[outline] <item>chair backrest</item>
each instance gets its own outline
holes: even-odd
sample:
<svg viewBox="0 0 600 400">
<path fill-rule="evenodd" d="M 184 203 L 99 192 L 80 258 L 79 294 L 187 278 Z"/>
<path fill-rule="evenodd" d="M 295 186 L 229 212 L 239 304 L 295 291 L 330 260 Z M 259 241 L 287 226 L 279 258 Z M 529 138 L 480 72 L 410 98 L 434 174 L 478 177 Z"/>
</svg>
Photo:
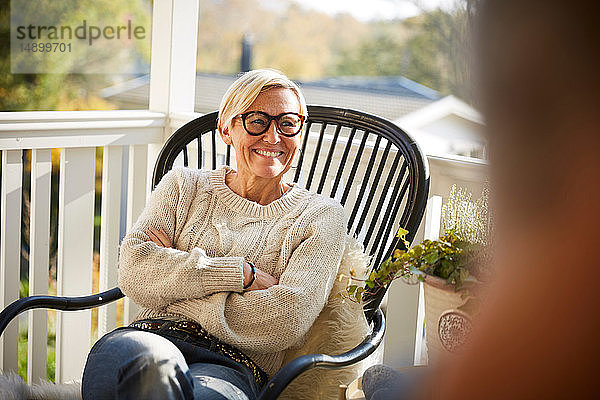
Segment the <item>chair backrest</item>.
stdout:
<svg viewBox="0 0 600 400">
<path fill-rule="evenodd" d="M 348 233 L 356 236 L 363 244 L 365 249 L 372 258 L 372 266 L 377 266 L 391 255 L 395 248 L 404 247 L 395 234 L 400 226 L 409 231 L 407 238 L 411 242 L 421 221 L 425 209 L 429 187 L 429 175 L 427 161 L 415 141 L 401 129 L 390 121 L 358 111 L 333 107 L 309 105 L 307 124 L 301 146 L 301 153 L 296 165 L 286 175 L 283 181 L 292 181 L 309 190 L 338 199 L 345 209 L 348 219 Z M 164 175 L 175 165 L 215 169 L 225 164 L 235 168 L 234 148 L 224 144 L 218 136 L 216 111 L 189 122 L 177 130 L 165 144 L 156 162 L 152 183 L 153 189 Z M 369 320 L 385 294 L 385 290 L 380 290 L 367 304 L 365 312 Z"/>
</svg>

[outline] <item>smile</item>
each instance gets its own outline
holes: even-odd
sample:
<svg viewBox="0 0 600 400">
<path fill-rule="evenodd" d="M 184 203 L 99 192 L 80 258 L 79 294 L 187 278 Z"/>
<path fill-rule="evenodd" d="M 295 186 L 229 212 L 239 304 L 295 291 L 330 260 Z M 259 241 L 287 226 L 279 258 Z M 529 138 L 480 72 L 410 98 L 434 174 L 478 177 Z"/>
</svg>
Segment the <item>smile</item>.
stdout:
<svg viewBox="0 0 600 400">
<path fill-rule="evenodd" d="M 284 154 L 284 152 L 276 152 L 260 150 L 254 149 L 253 151 L 258 154 L 264 157 L 272 158 L 276 158 Z"/>
</svg>

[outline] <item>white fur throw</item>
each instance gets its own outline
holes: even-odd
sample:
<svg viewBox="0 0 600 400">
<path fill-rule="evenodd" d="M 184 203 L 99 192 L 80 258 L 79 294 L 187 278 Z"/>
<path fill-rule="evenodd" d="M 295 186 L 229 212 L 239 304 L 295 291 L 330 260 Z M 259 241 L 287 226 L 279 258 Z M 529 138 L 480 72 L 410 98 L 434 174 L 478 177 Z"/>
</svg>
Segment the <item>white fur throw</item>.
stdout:
<svg viewBox="0 0 600 400">
<path fill-rule="evenodd" d="M 300 349 L 288 349 L 284 364 L 301 355 L 316 353 L 321 353 L 333 355 L 342 353 L 353 348 L 364 339 L 368 332 L 368 327 L 361 305 L 343 298 L 340 294 L 344 292 L 349 280 L 350 271 L 354 271 L 355 276 L 364 276 L 369 263 L 369 257 L 364 254 L 362 245 L 354 238 L 348 237 L 337 278 L 333 287 L 327 303 L 308 333 L 304 344 Z M 377 352 L 370 357 L 357 365 L 335 370 L 313 369 L 303 374 L 292 382 L 281 395 L 280 399 L 311 400 L 336 400 L 338 396 L 338 385 L 348 384 L 360 375 L 370 365 L 380 363 L 381 352 Z M 81 400 L 80 382 L 57 385 L 46 382 L 29 386 L 15 374 L 0 375 L 0 400 Z"/>
<path fill-rule="evenodd" d="M 13 373 L 9 373 L 5 375 L 0 373 L 0 399 L 5 400 L 81 400 L 81 390 L 80 383 L 76 382 L 63 384 L 55 384 L 47 382 L 43 382 L 29 386 L 17 375 Z"/>
<path fill-rule="evenodd" d="M 368 333 L 368 327 L 361 305 L 344 298 L 339 294 L 344 293 L 349 280 L 350 271 L 353 271 L 356 277 L 364 277 L 369 264 L 369 257 L 364 253 L 362 245 L 354 238 L 348 237 L 338 274 L 338 278 L 332 289 L 327 304 L 309 331 L 304 345 L 299 349 L 291 349 L 287 351 L 284 364 L 301 355 L 317 353 L 336 355 L 350 350 L 360 343 Z M 381 363 L 381 352 L 377 352 L 359 364 L 341 369 L 329 370 L 317 368 L 307 371 L 292 382 L 281 395 L 280 399 L 311 400 L 338 399 L 338 385 L 347 385 L 360 375 L 371 365 Z"/>
</svg>

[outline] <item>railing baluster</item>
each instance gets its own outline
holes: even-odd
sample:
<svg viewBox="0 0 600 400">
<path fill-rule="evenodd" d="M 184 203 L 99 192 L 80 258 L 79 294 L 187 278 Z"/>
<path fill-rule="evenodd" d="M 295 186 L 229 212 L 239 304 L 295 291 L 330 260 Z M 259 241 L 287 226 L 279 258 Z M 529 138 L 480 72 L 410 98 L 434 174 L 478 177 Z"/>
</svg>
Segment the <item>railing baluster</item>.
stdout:
<svg viewBox="0 0 600 400">
<path fill-rule="evenodd" d="M 355 133 L 357 129 L 356 127 L 352 128 L 350 133 L 341 159 L 333 186 L 331 192 L 330 197 L 334 198 L 336 194 L 346 163 L 350 150 L 353 144 L 353 140 Z M 340 203 L 344 206 L 344 201 Z"/>
<path fill-rule="evenodd" d="M 353 226 L 353 223 L 363 198 L 365 192 L 367 187 L 367 184 L 369 180 L 378 150 L 381 139 L 381 136 L 377 136 L 377 138 L 369 160 L 369 162 L 365 170 L 365 172 L 358 196 L 350 217 L 349 220 L 349 226 Z M 358 225 L 355 230 L 356 233 L 360 231 L 360 225 Z M 365 208 L 369 209 L 368 208 L 368 204 L 365 204 Z"/>
<path fill-rule="evenodd" d="M 349 175 L 349 179 L 345 186 L 345 187 L 341 201 L 341 204 L 345 205 L 346 200 L 353 185 L 352 184 L 356 175 L 357 170 L 359 165 L 360 165 L 362 156 L 369 133 L 364 130 L 362 139 L 354 159 L 353 165 L 351 171 Z M 351 227 L 351 224 L 348 225 Z"/>
<path fill-rule="evenodd" d="M 401 180 L 398 176 L 397 169 L 397 164 L 403 157 L 402 153 L 399 151 L 394 161 L 394 165 L 388 176 L 388 181 L 386 181 L 386 187 L 390 188 L 390 195 L 383 218 L 381 219 L 378 231 L 374 241 L 371 246 L 371 254 L 375 254 L 380 248 L 380 243 L 382 239 L 386 240 L 387 239 L 385 235 L 390 232 L 392 221 L 390 220 L 390 216 L 392 209 L 396 204 L 396 200 Z M 391 188 L 393 178 L 397 179 L 393 188 Z"/>
<path fill-rule="evenodd" d="M 309 121 L 307 125 L 303 134 L 304 134 L 304 139 L 302 145 L 300 154 L 293 180 L 295 182 L 299 182 L 300 174 L 305 154 L 308 141 L 310 134 L 310 130 L 312 126 L 312 121 Z"/>
<path fill-rule="evenodd" d="M 306 182 L 305 189 L 310 190 L 311 183 L 316 169 L 323 140 L 324 133 L 327 126 L 327 124 L 323 123 L 320 131 L 316 147 L 312 156 L 312 162 L 311 167 L 308 178 Z M 321 193 L 318 190 L 317 193 Z"/>
<path fill-rule="evenodd" d="M 364 207 L 361 211 L 361 214 L 357 226 L 362 232 L 362 227 L 365 220 L 369 212 L 373 198 L 379 186 L 379 182 L 384 169 L 388 154 L 391 147 L 391 142 L 388 141 L 386 147 L 383 152 L 379 164 L 374 180 L 371 185 L 371 189 L 368 196 Z M 370 235 L 365 235 L 364 242 L 365 247 L 367 247 L 369 241 Z M 376 214 L 372 214 L 372 220 L 377 220 Z"/>
<path fill-rule="evenodd" d="M 387 222 L 386 232 L 390 232 L 396 219 L 398 211 L 408 188 L 409 180 L 405 175 L 408 167 L 406 161 L 404 161 L 400 172 L 397 176 L 393 194 L 397 195 L 393 204 L 390 217 Z M 388 243 L 393 239 L 382 237 L 383 241 L 379 247 L 379 251 L 375 260 L 374 266 L 378 266 L 385 255 L 384 253 L 389 245 Z M 402 189 L 399 188 L 403 182 Z"/>
<path fill-rule="evenodd" d="M 131 228 L 138 218 L 145 206 L 146 198 L 146 179 L 148 145 L 129 145 L 129 152 L 127 207 L 127 232 Z M 141 308 L 127 297 L 124 300 L 124 324 L 126 325 L 133 321 Z"/>
<path fill-rule="evenodd" d="M 30 224 L 29 289 L 29 295 L 48 295 L 50 218 L 51 186 L 51 149 L 33 149 L 32 153 L 31 166 L 31 191 Z M 36 383 L 46 378 L 47 340 L 47 310 L 33 310 L 29 312 L 28 331 L 28 362 L 27 379 L 28 383 Z"/>
<path fill-rule="evenodd" d="M 338 124 L 335 131 L 334 136 L 331 143 L 325 164 L 322 171 L 321 179 L 318 186 L 317 193 L 322 193 L 323 187 L 328 175 L 328 172 L 335 149 L 340 130 L 342 126 Z"/>
<path fill-rule="evenodd" d="M 3 150 L 2 155 L 2 175 L 0 203 L 1 207 L 0 216 L 0 279 L 0 308 L 3 309 L 13 301 L 19 299 L 19 278 L 21 243 L 21 210 L 22 188 L 22 150 Z M 0 339 L 0 370 L 7 372 L 12 371 L 17 372 L 18 368 L 18 320 L 14 320 L 8 327 Z"/>
<path fill-rule="evenodd" d="M 121 190 L 122 146 L 105 146 L 103 153 L 102 191 L 101 214 L 100 245 L 99 290 L 101 292 L 111 289 L 117 285 L 117 269 L 119 244 L 120 210 Z M 98 314 L 98 339 L 116 327 L 116 302 L 99 307 Z"/>
<path fill-rule="evenodd" d="M 92 291 L 93 240 L 94 214 L 94 186 L 96 149 L 92 147 L 85 148 L 61 148 L 58 231 L 57 296 L 89 295 Z M 91 310 L 86 310 L 75 313 L 57 313 L 56 352 L 56 382 L 63 382 L 80 378 L 90 346 L 91 336 Z"/>
<path fill-rule="evenodd" d="M 387 212 L 383 219 L 379 217 L 381 210 L 386 199 L 386 192 L 390 190 L 390 186 L 395 172 L 402 154 L 400 151 L 397 151 L 396 156 L 390 169 L 388 173 L 388 176 L 382 189 L 380 193 L 379 201 L 378 202 L 369 226 L 367 233 L 365 237 L 365 244 L 369 242 L 377 221 L 380 221 L 380 225 L 379 234 L 375 239 L 374 246 L 377 243 L 379 238 L 382 231 L 381 227 L 386 226 L 386 219 L 388 215 L 389 217 L 389 212 Z M 388 200 L 388 205 L 393 202 L 393 194 L 391 192 Z M 386 152 L 389 151 L 389 146 L 386 150 Z"/>
<path fill-rule="evenodd" d="M 198 161 L 197 158 L 197 150 L 196 145 L 197 145 L 196 141 L 192 140 L 186 146 L 188 153 L 188 167 L 191 168 L 197 168 Z"/>
</svg>

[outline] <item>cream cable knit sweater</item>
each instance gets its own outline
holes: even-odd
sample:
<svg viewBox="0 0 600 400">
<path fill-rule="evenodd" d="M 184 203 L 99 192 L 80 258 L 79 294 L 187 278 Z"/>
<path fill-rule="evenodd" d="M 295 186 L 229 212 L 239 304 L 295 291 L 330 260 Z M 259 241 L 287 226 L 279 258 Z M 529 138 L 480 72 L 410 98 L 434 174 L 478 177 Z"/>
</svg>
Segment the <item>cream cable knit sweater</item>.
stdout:
<svg viewBox="0 0 600 400">
<path fill-rule="evenodd" d="M 240 349 L 250 357 L 271 377 L 280 368 L 285 350 L 300 344 L 326 302 L 336 276 L 344 249 L 346 236 L 346 222 L 343 207 L 335 200 L 309 192 L 295 185 L 281 198 L 264 206 L 239 196 L 224 183 L 229 167 L 213 171 L 177 168 L 166 174 L 151 195 L 141 216 L 122 241 L 119 265 L 119 285 L 123 292 L 143 308 L 137 319 L 176 316 L 183 317 L 197 322 L 216 337 Z M 279 279 L 279 284 L 265 290 L 243 292 L 243 260 L 251 261 L 259 268 Z M 152 243 L 143 231 L 149 226 L 164 230 L 171 239 L 175 248 L 164 248 Z"/>
</svg>

